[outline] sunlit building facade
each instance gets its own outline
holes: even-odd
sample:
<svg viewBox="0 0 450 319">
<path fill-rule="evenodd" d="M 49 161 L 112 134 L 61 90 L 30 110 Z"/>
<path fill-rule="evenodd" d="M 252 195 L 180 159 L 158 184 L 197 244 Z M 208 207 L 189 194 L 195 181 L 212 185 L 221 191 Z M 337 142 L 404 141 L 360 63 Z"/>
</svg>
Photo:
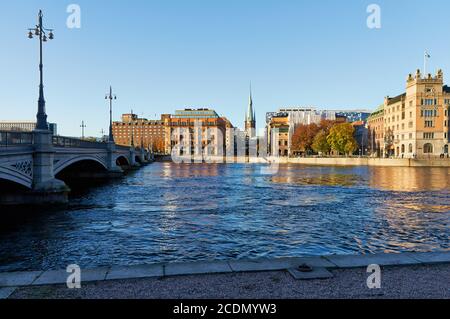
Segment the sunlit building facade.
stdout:
<svg viewBox="0 0 450 319">
<path fill-rule="evenodd" d="M 449 118 L 450 96 L 450 87 L 443 85 L 444 79 L 442 70 L 439 70 L 435 76 L 429 74 L 424 77 L 418 69 L 415 75 L 410 74 L 407 79 L 406 92 L 394 98 L 386 97 L 383 107 L 377 110 L 369 119 L 369 127 L 371 143 L 375 140 L 377 146 L 374 150 L 384 156 L 392 156 L 402 158 L 408 158 L 438 156 L 447 156 L 449 152 Z"/>
<path fill-rule="evenodd" d="M 180 156 L 187 155 L 200 156 L 204 155 L 211 156 L 221 156 L 225 155 L 228 134 L 226 134 L 227 128 L 231 128 L 232 124 L 225 118 L 221 117 L 213 110 L 206 108 L 190 109 L 178 110 L 172 115 L 165 119 L 165 145 L 167 154 L 175 154 Z M 231 143 L 230 139 L 227 143 Z"/>
<path fill-rule="evenodd" d="M 132 144 L 137 147 L 141 147 L 152 150 L 154 153 L 165 154 L 165 120 L 169 115 L 162 115 L 160 120 L 149 120 L 145 118 L 140 118 L 135 114 L 130 113 L 122 115 L 122 121 L 113 123 L 113 134 L 116 144 L 126 146 L 131 146 Z"/>
</svg>

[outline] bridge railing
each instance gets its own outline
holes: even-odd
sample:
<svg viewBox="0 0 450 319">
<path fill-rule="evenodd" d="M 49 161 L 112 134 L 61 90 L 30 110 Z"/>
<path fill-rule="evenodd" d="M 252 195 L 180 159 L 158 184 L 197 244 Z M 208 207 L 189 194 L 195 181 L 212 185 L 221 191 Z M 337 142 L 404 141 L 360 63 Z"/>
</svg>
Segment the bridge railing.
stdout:
<svg viewBox="0 0 450 319">
<path fill-rule="evenodd" d="M 0 131 L 0 147 L 22 146 L 26 146 L 34 144 L 33 143 L 33 134 L 32 132 L 14 131 Z"/>
<path fill-rule="evenodd" d="M 74 148 L 94 148 L 92 149 L 106 148 L 107 144 L 103 142 L 96 142 L 79 139 L 75 138 L 59 136 L 53 136 L 53 144 L 55 147 Z"/>
<path fill-rule="evenodd" d="M 119 145 L 116 144 L 116 148 L 117 150 L 128 151 L 130 150 L 130 147 L 129 146 Z"/>
</svg>

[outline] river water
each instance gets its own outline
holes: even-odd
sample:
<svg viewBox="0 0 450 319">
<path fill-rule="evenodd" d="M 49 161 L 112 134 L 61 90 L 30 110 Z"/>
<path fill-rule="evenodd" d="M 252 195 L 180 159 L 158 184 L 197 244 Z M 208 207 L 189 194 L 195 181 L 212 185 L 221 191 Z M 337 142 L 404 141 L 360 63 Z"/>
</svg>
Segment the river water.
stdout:
<svg viewBox="0 0 450 319">
<path fill-rule="evenodd" d="M 277 172 L 268 173 L 263 165 L 227 164 L 223 165 L 154 163 L 117 181 L 88 189 L 74 196 L 67 208 L 23 213 L 7 212 L 0 227 L 0 271 L 63 269 L 73 263 L 86 267 L 200 260 L 253 258 L 412 251 L 441 251 L 450 249 L 450 168 L 334 167 L 281 165 Z"/>
</svg>

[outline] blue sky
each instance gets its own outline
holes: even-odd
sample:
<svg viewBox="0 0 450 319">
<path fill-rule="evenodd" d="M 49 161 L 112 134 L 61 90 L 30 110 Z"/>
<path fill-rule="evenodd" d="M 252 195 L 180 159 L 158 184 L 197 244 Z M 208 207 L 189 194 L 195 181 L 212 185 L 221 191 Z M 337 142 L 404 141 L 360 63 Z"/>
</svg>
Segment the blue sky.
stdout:
<svg viewBox="0 0 450 319">
<path fill-rule="evenodd" d="M 2 48 L 0 52 L 0 104 L 2 120 L 35 120 L 38 89 L 37 42 L 26 38 L 27 28 L 35 25 L 38 9 L 43 8 L 47 26 L 55 28 L 55 40 L 45 45 L 45 88 L 49 121 L 59 123 L 59 134 L 79 136 L 81 120 L 86 120 L 86 135 L 100 135 L 100 129 L 108 129 L 108 108 L 104 95 L 112 83 L 118 97 L 114 111 L 116 119 L 132 108 L 138 114 L 150 118 L 185 107 L 210 107 L 227 117 L 238 127 L 242 127 L 248 99 L 249 82 L 252 81 L 254 100 L 259 128 L 263 125 L 265 113 L 283 106 L 310 105 L 331 109 L 374 108 L 382 102 L 384 96 L 400 94 L 404 89 L 406 76 L 423 66 L 424 50 L 428 49 L 432 57 L 429 63 L 430 72 L 442 68 L 445 75 L 450 74 L 450 21 L 447 16 L 450 6 L 449 1 L 377 0 L 326 1 L 212 0 L 139 0 L 121 1 L 117 0 L 2 1 L 0 5 L 0 24 L 2 31 Z M 380 4 L 382 29 L 368 29 L 366 7 L 372 3 Z M 68 29 L 66 8 L 71 2 L 81 6 L 81 29 Z"/>
</svg>

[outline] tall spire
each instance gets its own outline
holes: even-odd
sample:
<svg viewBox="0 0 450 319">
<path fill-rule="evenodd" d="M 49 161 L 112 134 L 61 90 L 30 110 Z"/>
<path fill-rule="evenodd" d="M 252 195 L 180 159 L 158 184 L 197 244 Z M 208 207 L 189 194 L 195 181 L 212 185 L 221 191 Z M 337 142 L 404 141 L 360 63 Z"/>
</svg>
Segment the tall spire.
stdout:
<svg viewBox="0 0 450 319">
<path fill-rule="evenodd" d="M 254 122 L 254 112 L 253 108 L 252 93 L 252 87 L 250 82 L 250 88 L 249 101 L 248 108 L 246 116 L 246 122 L 251 123 L 249 122 Z"/>
<path fill-rule="evenodd" d="M 250 87 L 249 102 L 247 111 L 245 119 L 245 131 L 249 137 L 254 137 L 255 135 L 256 123 L 256 119 L 255 112 L 253 107 L 252 92 L 252 87 L 250 82 Z"/>
</svg>

